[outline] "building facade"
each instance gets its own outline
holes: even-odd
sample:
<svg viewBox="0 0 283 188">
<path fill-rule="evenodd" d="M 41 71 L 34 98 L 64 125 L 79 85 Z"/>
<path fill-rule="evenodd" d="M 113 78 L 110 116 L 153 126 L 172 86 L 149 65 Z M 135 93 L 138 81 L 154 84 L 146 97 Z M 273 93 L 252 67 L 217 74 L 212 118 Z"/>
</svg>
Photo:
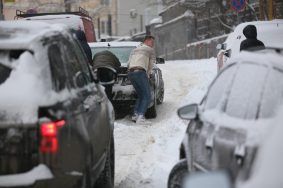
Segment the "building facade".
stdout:
<svg viewBox="0 0 283 188">
<path fill-rule="evenodd" d="M 247 0 L 245 5 L 239 10 L 235 9 L 232 5 L 230 0 L 163 0 L 165 7 L 159 14 L 162 18 L 162 22 L 151 26 L 151 33 L 154 33 L 156 39 L 156 49 L 157 55 L 164 57 L 167 59 L 190 59 L 207 58 L 217 55 L 216 45 L 223 42 L 228 33 L 232 32 L 234 27 L 243 22 L 262 20 L 283 19 L 283 0 Z"/>
<path fill-rule="evenodd" d="M 134 34 L 145 32 L 145 27 L 150 24 L 150 21 L 158 16 L 159 11 L 161 11 L 163 6 L 162 5 L 162 0 L 117 0 L 117 35 L 122 36 L 126 35 L 129 36 L 136 35 Z"/>
</svg>

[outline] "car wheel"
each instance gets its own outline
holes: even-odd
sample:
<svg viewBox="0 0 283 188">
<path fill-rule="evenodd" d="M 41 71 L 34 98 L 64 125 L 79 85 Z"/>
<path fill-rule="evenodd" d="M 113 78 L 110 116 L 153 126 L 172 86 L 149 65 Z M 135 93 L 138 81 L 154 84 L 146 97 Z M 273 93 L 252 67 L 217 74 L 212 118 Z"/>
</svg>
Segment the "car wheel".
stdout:
<svg viewBox="0 0 283 188">
<path fill-rule="evenodd" d="M 173 167 L 169 175 L 167 186 L 169 188 L 182 188 L 182 183 L 184 179 L 185 176 L 189 173 L 188 170 L 187 160 L 186 159 L 182 159 Z"/>
<path fill-rule="evenodd" d="M 157 103 L 158 105 L 162 103 L 164 99 L 164 88 L 162 88 L 160 92 L 159 96 L 157 100 Z"/>
<path fill-rule="evenodd" d="M 154 98 L 154 102 L 153 106 L 148 109 L 145 114 L 145 117 L 148 118 L 156 118 L 157 115 L 156 106 L 157 103 L 156 96 Z"/>
<path fill-rule="evenodd" d="M 94 188 L 114 188 L 114 181 L 115 169 L 114 169 L 115 164 L 115 160 L 114 143 L 114 139 L 112 135 L 111 144 L 108 153 L 107 158 L 105 164 L 104 170 L 101 173 L 99 177 L 94 186 Z"/>
</svg>

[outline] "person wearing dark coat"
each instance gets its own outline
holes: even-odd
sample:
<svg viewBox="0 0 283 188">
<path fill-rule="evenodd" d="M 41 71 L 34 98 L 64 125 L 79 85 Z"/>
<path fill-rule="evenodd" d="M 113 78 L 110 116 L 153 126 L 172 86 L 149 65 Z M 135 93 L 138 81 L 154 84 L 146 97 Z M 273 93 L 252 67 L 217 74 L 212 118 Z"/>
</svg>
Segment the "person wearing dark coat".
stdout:
<svg viewBox="0 0 283 188">
<path fill-rule="evenodd" d="M 87 41 L 85 34 L 82 30 L 78 30 L 74 33 L 76 33 L 76 36 L 80 43 L 83 49 L 84 50 L 89 63 L 93 62 L 92 61 L 92 54 L 91 49 L 88 44 Z"/>
<path fill-rule="evenodd" d="M 95 70 L 98 67 L 104 66 L 108 66 L 110 68 L 114 68 L 116 72 L 118 70 L 121 65 L 121 64 L 118 58 L 111 52 L 107 50 L 105 50 L 100 52 L 99 52 L 95 54 L 92 60 L 92 65 Z"/>
<path fill-rule="evenodd" d="M 110 101 L 112 100 L 112 90 L 117 74 L 118 71 L 121 64 L 118 58 L 111 52 L 107 50 L 105 50 L 95 54 L 92 61 L 92 66 L 95 71 L 96 69 L 97 74 L 97 78 L 100 82 L 105 88 L 105 92 L 107 96 Z"/>
<path fill-rule="evenodd" d="M 251 51 L 265 49 L 265 46 L 263 42 L 257 39 L 257 30 L 255 26 L 253 25 L 248 25 L 243 29 L 243 33 L 246 38 L 246 39 L 241 42 L 240 47 L 240 51 L 245 50 Z"/>
</svg>

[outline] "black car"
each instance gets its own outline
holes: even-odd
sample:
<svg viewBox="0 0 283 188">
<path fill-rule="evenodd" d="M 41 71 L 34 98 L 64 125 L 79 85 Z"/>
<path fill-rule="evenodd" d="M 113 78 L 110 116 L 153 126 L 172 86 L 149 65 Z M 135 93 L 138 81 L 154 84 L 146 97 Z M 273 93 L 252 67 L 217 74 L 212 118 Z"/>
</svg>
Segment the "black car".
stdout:
<svg viewBox="0 0 283 188">
<path fill-rule="evenodd" d="M 30 21 L 0 21 L 0 153 L 0 187 L 94 187 L 114 187 L 114 140 L 113 133 L 114 115 L 113 108 L 103 90 L 101 85 L 97 84 L 93 78 L 84 53 L 78 42 L 68 30 L 62 26 Z"/>
<path fill-rule="evenodd" d="M 129 42 L 105 42 L 89 43 L 92 50 L 93 56 L 97 53 L 105 50 L 109 51 L 115 55 L 119 59 L 121 66 L 117 69 L 116 74 L 117 74 L 114 85 L 113 84 L 112 95 L 111 100 L 115 110 L 116 115 L 123 117 L 123 113 L 120 112 L 126 112 L 133 107 L 137 98 L 137 95 L 134 88 L 131 83 L 127 76 L 127 64 L 131 51 L 138 46 L 141 42 L 133 42 L 127 41 Z M 158 104 L 162 103 L 164 99 L 164 83 L 161 70 L 155 65 L 154 65 L 152 74 L 150 78 L 151 95 L 152 97 L 151 103 L 145 115 L 148 118 L 155 118 L 157 115 L 156 109 Z M 160 58 L 157 58 L 156 64 L 164 64 L 164 59 Z M 106 61 L 103 66 L 99 63 L 101 67 L 110 67 Z"/>
<path fill-rule="evenodd" d="M 217 76 L 210 86 L 206 95 L 200 105 L 192 104 L 183 107 L 178 110 L 179 117 L 183 119 L 190 120 L 186 133 L 180 148 L 180 160 L 173 168 L 170 173 L 168 181 L 168 188 L 173 188 L 181 187 L 183 177 L 188 174 L 198 171 L 206 172 L 212 170 L 229 169 L 233 181 L 237 179 L 240 180 L 245 180 L 249 177 L 252 164 L 255 157 L 258 146 L 265 133 L 270 130 L 270 124 L 266 123 L 275 115 L 278 105 L 283 103 L 283 56 L 274 51 L 265 50 L 260 52 L 254 53 L 242 52 L 238 58 L 232 60 Z"/>
</svg>

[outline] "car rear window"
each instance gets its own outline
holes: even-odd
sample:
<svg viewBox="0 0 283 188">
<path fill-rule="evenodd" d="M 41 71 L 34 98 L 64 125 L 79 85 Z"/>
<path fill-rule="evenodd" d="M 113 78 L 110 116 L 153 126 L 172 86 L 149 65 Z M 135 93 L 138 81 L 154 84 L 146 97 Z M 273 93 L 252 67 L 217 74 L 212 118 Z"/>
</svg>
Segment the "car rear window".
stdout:
<svg viewBox="0 0 283 188">
<path fill-rule="evenodd" d="M 126 65 L 129 59 L 129 57 L 131 53 L 131 51 L 136 47 L 92 47 L 91 50 L 92 50 L 92 54 L 93 56 L 97 53 L 102 51 L 107 50 L 113 53 L 120 61 L 123 66 L 127 66 Z"/>
<path fill-rule="evenodd" d="M 211 86 L 206 99 L 205 109 L 218 109 L 233 117 L 245 119 L 270 118 L 274 114 L 277 105 L 283 102 L 283 74 L 281 70 L 275 68 L 271 68 L 264 65 L 249 63 L 244 63 L 242 64 L 235 64 L 223 71 Z"/>
<path fill-rule="evenodd" d="M 9 77 L 12 70 L 13 64 L 13 62 L 19 58 L 19 56 L 26 50 L 1 50 L 0 53 L 0 85 L 4 83 Z"/>
<path fill-rule="evenodd" d="M 0 63 L 0 85 L 5 82 L 8 77 L 9 77 L 12 70 L 9 66 L 8 68 L 7 66 Z"/>
</svg>

